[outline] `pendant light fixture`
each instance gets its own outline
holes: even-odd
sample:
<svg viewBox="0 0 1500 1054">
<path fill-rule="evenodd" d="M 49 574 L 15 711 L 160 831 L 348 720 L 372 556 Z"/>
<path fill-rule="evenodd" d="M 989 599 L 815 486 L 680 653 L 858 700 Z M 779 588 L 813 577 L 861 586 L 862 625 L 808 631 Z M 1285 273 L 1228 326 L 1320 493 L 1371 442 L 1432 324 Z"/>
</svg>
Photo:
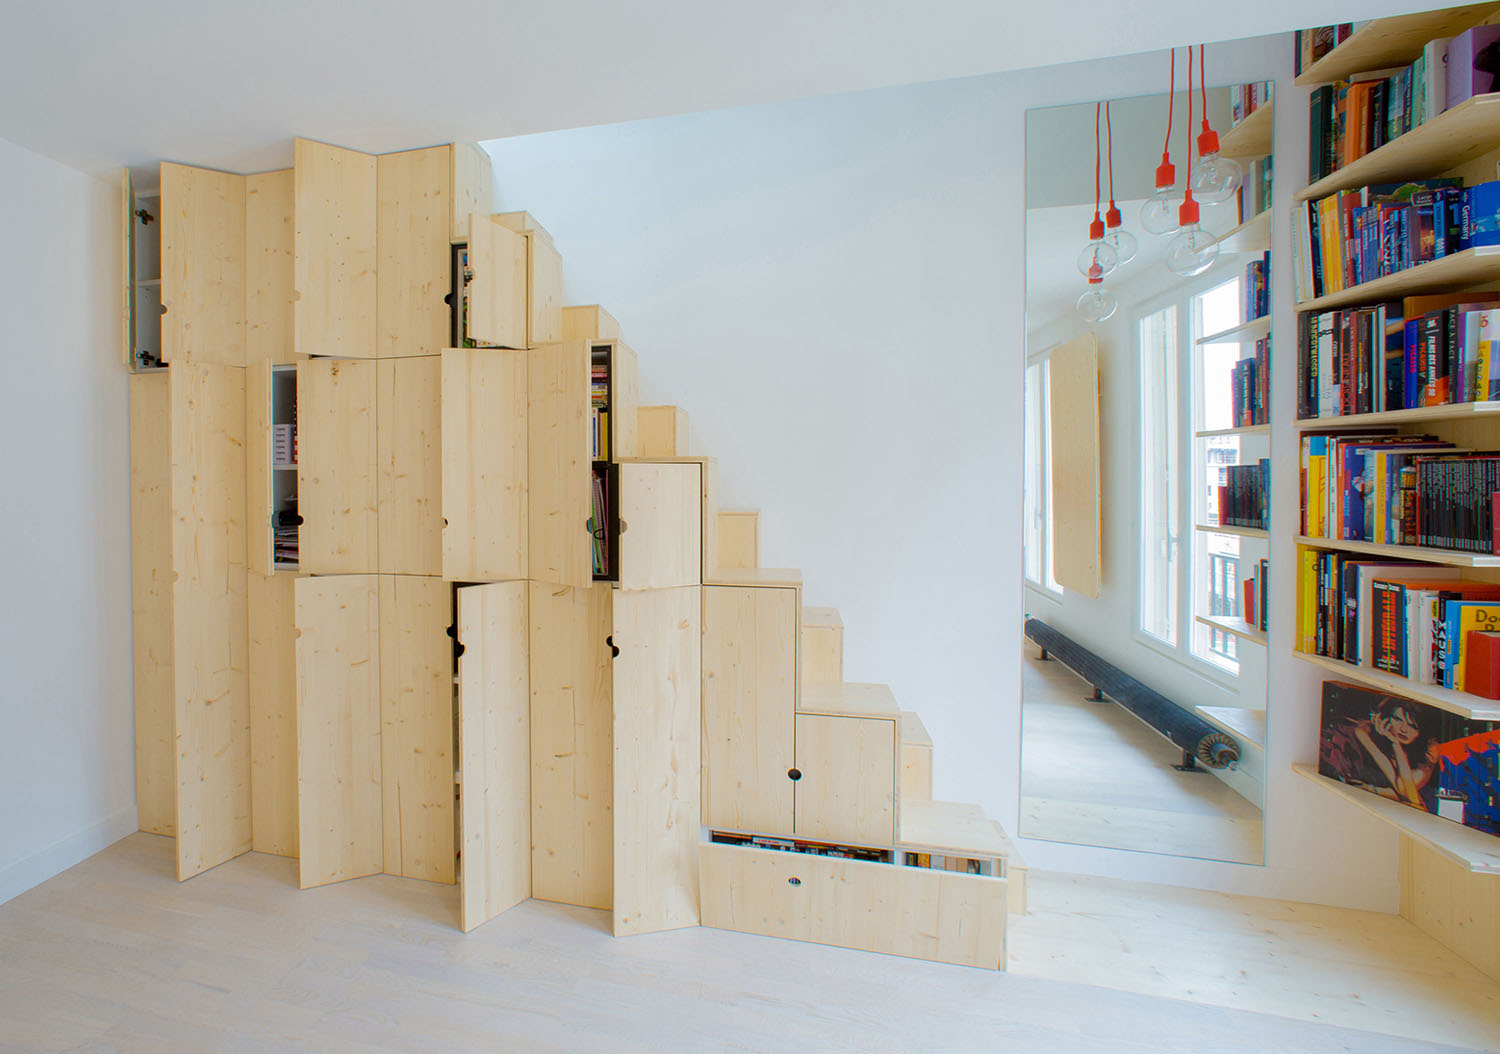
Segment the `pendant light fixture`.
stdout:
<svg viewBox="0 0 1500 1054">
<path fill-rule="evenodd" d="M 1174 233 L 1179 226 L 1175 191 L 1175 169 L 1170 161 L 1169 152 L 1175 91 L 1175 48 L 1169 54 L 1169 81 L 1167 127 L 1161 162 L 1155 172 L 1155 192 L 1143 205 L 1141 211 L 1141 226 L 1147 232 L 1154 235 L 1166 235 Z"/>
<path fill-rule="evenodd" d="M 1182 203 L 1178 211 L 1180 230 L 1168 245 L 1167 266 L 1174 273 L 1183 277 L 1191 277 L 1202 273 L 1215 263 L 1219 255 L 1218 239 L 1199 224 L 1199 203 L 1194 200 L 1192 185 L 1185 187 Z M 1188 48 L 1188 114 L 1186 135 L 1187 141 L 1186 158 L 1189 171 L 1192 171 L 1192 49 Z"/>
<path fill-rule="evenodd" d="M 1243 177 L 1241 166 L 1235 160 L 1221 156 L 1217 133 L 1211 129 L 1207 112 L 1204 46 L 1199 44 L 1199 79 L 1202 104 L 1202 131 L 1198 138 L 1199 161 L 1190 167 L 1189 184 L 1199 201 L 1209 204 L 1217 204 L 1230 198 L 1240 187 Z"/>
<path fill-rule="evenodd" d="M 1088 241 L 1076 258 L 1076 265 L 1082 275 L 1091 280 L 1102 277 L 1115 269 L 1119 262 L 1116 249 L 1104 241 L 1105 225 L 1100 215 L 1100 164 L 1099 121 L 1101 104 L 1096 103 L 1096 119 L 1095 208 L 1093 218 L 1089 226 Z"/>
<path fill-rule="evenodd" d="M 1117 297 L 1102 285 L 1102 277 L 1090 277 L 1087 290 L 1079 296 L 1076 305 L 1079 314 L 1086 320 L 1093 323 L 1101 323 L 1113 315 L 1117 306 Z"/>
<path fill-rule="evenodd" d="M 1112 130 L 1110 118 L 1110 104 L 1106 101 L 1104 105 L 1109 196 L 1109 206 L 1105 213 L 1106 234 L 1104 241 L 1116 250 L 1118 265 L 1124 265 L 1134 258 L 1138 251 L 1138 239 L 1123 227 L 1121 212 L 1114 199 L 1112 174 Z"/>
</svg>

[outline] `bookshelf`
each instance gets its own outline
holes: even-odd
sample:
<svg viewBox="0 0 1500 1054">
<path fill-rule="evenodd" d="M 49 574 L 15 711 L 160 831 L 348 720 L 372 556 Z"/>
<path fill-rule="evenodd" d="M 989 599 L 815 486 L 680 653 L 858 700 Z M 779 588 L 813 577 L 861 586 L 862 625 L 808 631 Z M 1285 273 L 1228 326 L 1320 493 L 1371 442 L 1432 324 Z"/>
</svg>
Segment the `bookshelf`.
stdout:
<svg viewBox="0 0 1500 1054">
<path fill-rule="evenodd" d="M 271 476 L 272 503 L 271 516 L 273 571 L 295 571 L 299 569 L 298 473 L 296 426 L 297 366 L 290 365 L 275 365 L 271 369 Z"/>
<path fill-rule="evenodd" d="M 1376 19 L 1366 22 L 1336 47 L 1297 76 L 1293 83 L 1297 85 L 1316 85 L 1346 79 L 1357 73 L 1410 64 L 1417 59 L 1428 40 L 1453 36 L 1486 20 L 1500 11 L 1500 5 L 1485 3 Z"/>
<path fill-rule="evenodd" d="M 1400 298 L 1412 294 L 1462 288 L 1500 278 L 1500 246 L 1481 246 L 1453 254 L 1323 296 L 1297 303 L 1297 311 L 1315 311 Z"/>
<path fill-rule="evenodd" d="M 1331 679 L 1353 681 L 1383 691 L 1415 699 L 1474 720 L 1500 721 L 1500 702 L 1445 688 L 1439 685 L 1422 683 L 1370 667 L 1360 666 L 1323 656 L 1299 651 L 1294 653 L 1300 658 L 1327 671 Z"/>
<path fill-rule="evenodd" d="M 1195 529 L 1200 532 L 1230 535 L 1247 538 L 1270 539 L 1269 531 L 1264 529 L 1238 526 L 1202 524 L 1196 524 Z"/>
<path fill-rule="evenodd" d="M 1271 234 L 1271 209 L 1264 209 L 1255 216 L 1227 232 L 1218 239 L 1221 254 L 1259 254 L 1269 251 Z"/>
<path fill-rule="evenodd" d="M 1220 151 L 1221 156 L 1243 160 L 1252 160 L 1270 155 L 1272 151 L 1273 112 L 1274 100 L 1269 100 L 1253 110 L 1244 118 L 1219 135 Z"/>
<path fill-rule="evenodd" d="M 1202 624 L 1264 647 L 1268 642 L 1267 633 L 1237 617 L 1214 615 L 1194 615 L 1195 621 Z"/>
<path fill-rule="evenodd" d="M 1214 725 L 1263 749 L 1266 742 L 1266 711 L 1247 708 L 1203 705 L 1194 706 L 1194 711 Z"/>
<path fill-rule="evenodd" d="M 1299 775 L 1396 828 L 1403 834 L 1422 843 L 1468 871 L 1500 876 L 1500 839 L 1448 820 L 1321 775 L 1315 766 L 1295 762 L 1292 769 Z"/>
<path fill-rule="evenodd" d="M 1500 401 L 1480 401 L 1328 417 L 1300 419 L 1295 423 L 1298 431 L 1326 431 L 1332 429 L 1349 429 L 1449 421 L 1464 422 L 1483 421 L 1493 415 L 1500 414 Z"/>
<path fill-rule="evenodd" d="M 1325 197 L 1339 190 L 1374 184 L 1438 176 L 1490 151 L 1500 134 L 1500 93 L 1491 93 L 1474 97 L 1422 124 L 1306 187 L 1295 195 L 1294 201 L 1302 201 Z"/>
<path fill-rule="evenodd" d="M 1299 535 L 1295 540 L 1298 545 L 1327 550 L 1336 550 L 1390 558 L 1460 567 L 1479 568 L 1500 568 L 1500 554 L 1490 554 L 1411 545 L 1393 545 L 1351 540 Z"/>
<path fill-rule="evenodd" d="M 1270 328 L 1270 315 L 1267 314 L 1222 331 L 1206 335 L 1197 339 L 1196 344 L 1201 345 L 1224 343 L 1243 343 L 1257 340 L 1268 335 Z"/>
<path fill-rule="evenodd" d="M 1194 433 L 1194 438 L 1212 438 L 1222 436 L 1240 436 L 1269 434 L 1271 425 L 1263 424 L 1208 430 L 1199 430 Z"/>
</svg>

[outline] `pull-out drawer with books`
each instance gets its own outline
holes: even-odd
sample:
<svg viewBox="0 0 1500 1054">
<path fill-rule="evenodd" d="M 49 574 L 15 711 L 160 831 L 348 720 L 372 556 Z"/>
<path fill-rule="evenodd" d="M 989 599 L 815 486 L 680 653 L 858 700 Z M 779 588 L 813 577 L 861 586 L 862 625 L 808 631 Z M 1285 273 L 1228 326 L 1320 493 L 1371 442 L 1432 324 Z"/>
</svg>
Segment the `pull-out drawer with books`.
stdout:
<svg viewBox="0 0 1500 1054">
<path fill-rule="evenodd" d="M 762 838 L 727 832 L 713 832 L 711 841 L 699 845 L 701 925 L 747 933 L 786 938 L 991 969 L 1004 969 L 1007 890 L 1003 858 L 951 858 L 899 850 Z"/>
</svg>

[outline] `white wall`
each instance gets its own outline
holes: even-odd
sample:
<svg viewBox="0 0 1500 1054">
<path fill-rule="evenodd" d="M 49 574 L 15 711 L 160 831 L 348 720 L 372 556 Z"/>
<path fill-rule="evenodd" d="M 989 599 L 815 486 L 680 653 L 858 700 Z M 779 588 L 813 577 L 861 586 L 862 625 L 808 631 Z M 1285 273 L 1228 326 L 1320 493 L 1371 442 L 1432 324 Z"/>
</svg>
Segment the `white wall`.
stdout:
<svg viewBox="0 0 1500 1054">
<path fill-rule="evenodd" d="M 8 203 L 4 237 L 0 239 L 0 345 L 7 361 L 0 389 L 0 449 L 4 450 L 0 506 L 0 550 L 6 559 L 0 607 L 0 903 L 136 829 L 130 640 L 127 382 L 119 357 L 119 190 L 0 139 L 0 199 Z"/>
<path fill-rule="evenodd" d="M 920 711 L 934 739 L 937 796 L 980 802 L 1014 832 L 1018 805 L 1021 423 L 1023 329 L 1024 119 L 1026 108 L 1161 91 L 1166 56 L 1161 54 L 491 142 L 500 207 L 531 210 L 553 234 L 566 262 L 571 303 L 601 302 L 616 314 L 641 357 L 642 399 L 683 404 L 694 417 L 698 451 L 719 456 L 725 502 L 763 509 L 763 564 L 804 568 L 807 603 L 838 605 L 846 623 L 846 678 L 889 682 L 902 706 Z M 1290 659 L 1273 663 L 1266 868 L 1040 843 L 1024 845 L 1032 865 L 1391 910 L 1396 906 L 1395 838 L 1362 815 L 1289 773 L 1290 762 L 1315 756 L 1318 678 Z M 1284 161 L 1275 207 L 1283 217 L 1306 147 L 1305 92 L 1289 87 L 1290 40 L 1281 37 L 1209 49 L 1211 78 L 1221 84 L 1280 76 L 1279 155 Z M 1284 228 L 1277 227 L 1275 271 L 1277 348 L 1295 348 Z M 1274 527 L 1284 540 L 1294 534 L 1295 472 L 1276 472 Z M 1291 596 L 1291 543 L 1274 545 L 1272 595 Z M 1276 371 L 1273 413 L 1284 422 L 1293 416 L 1293 369 Z M 1284 619 L 1271 629 L 1273 658 L 1289 654 L 1292 628 Z M 1295 464 L 1294 440 L 1284 430 L 1272 449 L 1278 465 Z"/>
</svg>

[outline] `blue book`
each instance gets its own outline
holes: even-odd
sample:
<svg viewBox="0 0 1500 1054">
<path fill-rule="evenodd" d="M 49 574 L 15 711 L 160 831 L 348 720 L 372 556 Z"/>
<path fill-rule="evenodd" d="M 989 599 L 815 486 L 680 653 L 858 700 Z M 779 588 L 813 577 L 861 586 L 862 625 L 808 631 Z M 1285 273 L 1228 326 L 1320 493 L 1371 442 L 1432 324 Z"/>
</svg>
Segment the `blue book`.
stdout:
<svg viewBox="0 0 1500 1054">
<path fill-rule="evenodd" d="M 1469 247 L 1500 245 L 1500 181 L 1493 181 L 1470 186 L 1465 192 L 1463 228 Z"/>
</svg>

